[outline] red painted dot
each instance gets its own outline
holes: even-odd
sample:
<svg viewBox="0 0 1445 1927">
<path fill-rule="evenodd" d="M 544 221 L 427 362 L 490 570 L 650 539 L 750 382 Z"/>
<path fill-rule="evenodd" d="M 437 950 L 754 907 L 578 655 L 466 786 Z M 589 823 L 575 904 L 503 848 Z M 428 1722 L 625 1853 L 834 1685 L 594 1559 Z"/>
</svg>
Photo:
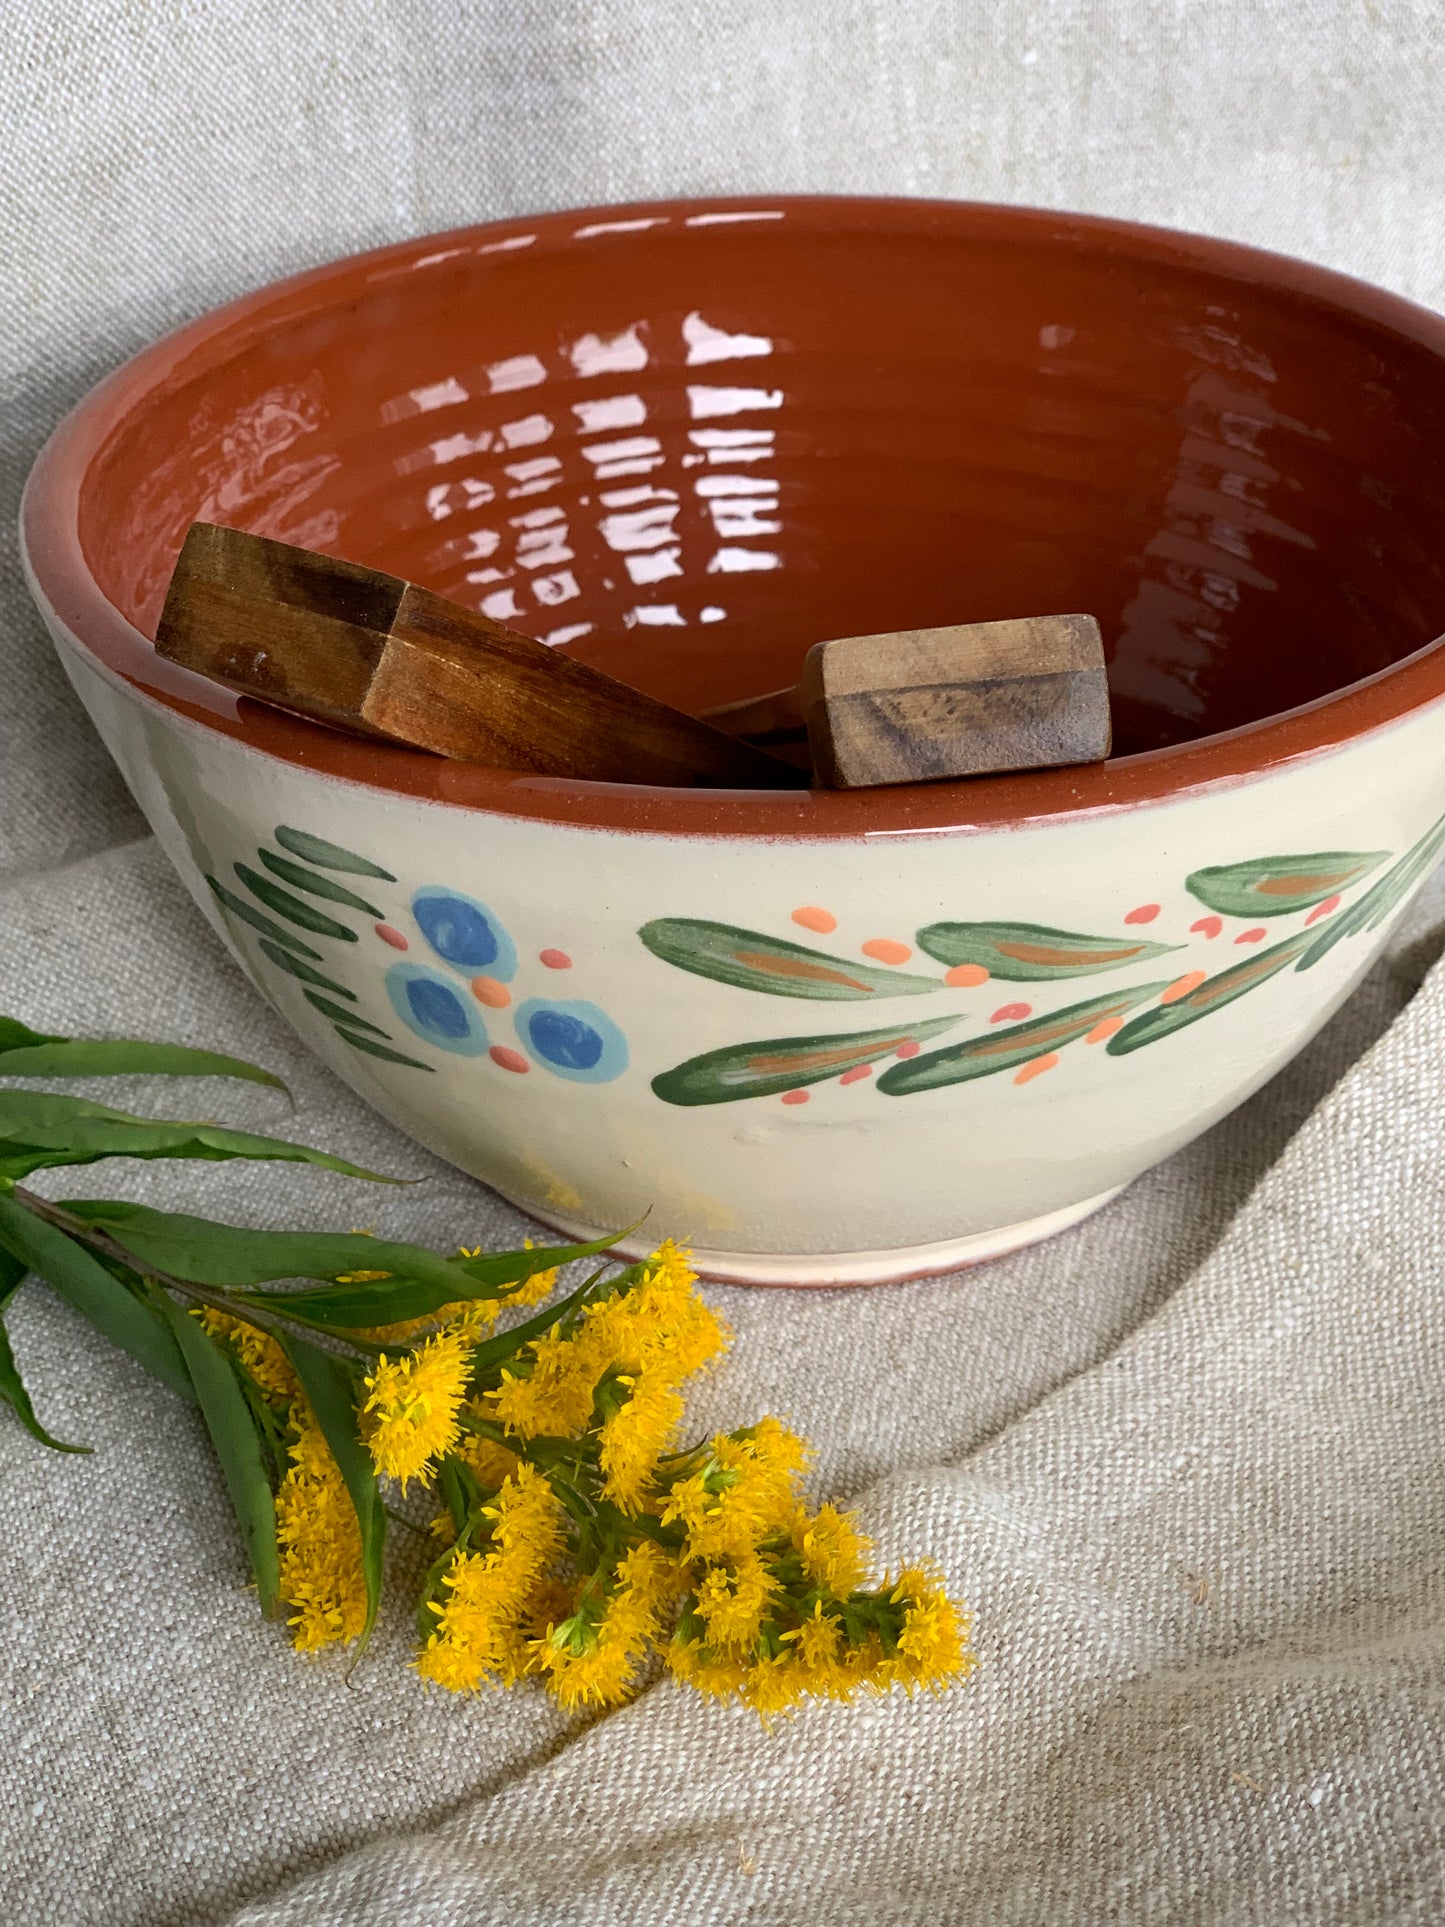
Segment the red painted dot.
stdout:
<svg viewBox="0 0 1445 1927">
<path fill-rule="evenodd" d="M 1146 924 L 1155 920 L 1160 913 L 1162 906 L 1157 903 L 1148 903 L 1136 907 L 1126 914 L 1124 922 L 1131 925 Z"/>
<path fill-rule="evenodd" d="M 378 922 L 374 927 L 376 935 L 389 945 L 400 951 L 409 950 L 409 941 L 403 933 L 387 922 Z"/>
<path fill-rule="evenodd" d="M 974 964 L 963 964 L 946 970 L 944 982 L 951 987 L 974 987 L 988 981 L 989 975 L 987 968 Z"/>
<path fill-rule="evenodd" d="M 843 1085 L 847 1085 L 872 1077 L 872 1065 L 863 1064 L 852 1068 L 841 1075 L 839 1082 Z"/>
<path fill-rule="evenodd" d="M 1235 944 L 1250 944 L 1255 943 L 1263 939 L 1267 933 L 1263 926 L 1256 926 L 1239 934 L 1235 939 Z"/>
<path fill-rule="evenodd" d="M 860 947 L 863 954 L 879 962 L 889 965 L 900 965 L 909 961 L 913 953 L 910 946 L 897 940 L 885 938 L 876 938 L 864 942 Z"/>
<path fill-rule="evenodd" d="M 511 1002 L 511 994 L 505 985 L 490 976 L 480 975 L 471 980 L 470 989 L 479 1002 L 486 1006 L 494 1008 L 506 1008 Z"/>
<path fill-rule="evenodd" d="M 539 954 L 539 960 L 545 967 L 555 970 L 571 969 L 572 965 L 572 958 L 563 951 L 553 948 L 545 948 Z"/>
<path fill-rule="evenodd" d="M 1197 934 L 1211 940 L 1219 936 L 1223 928 L 1223 919 L 1216 915 L 1209 915 L 1199 919 L 1190 926 L 1190 934 Z"/>
<path fill-rule="evenodd" d="M 494 1063 L 506 1070 L 516 1073 L 527 1073 L 531 1068 L 528 1060 L 519 1052 L 508 1047 L 498 1045 L 490 1048 L 489 1055 Z"/>
<path fill-rule="evenodd" d="M 801 926 L 822 934 L 829 934 L 837 928 L 837 919 L 831 912 L 819 906 L 806 905 L 796 908 L 791 914 L 792 920 Z"/>
<path fill-rule="evenodd" d="M 1307 926 L 1330 915 L 1339 907 L 1341 900 L 1340 895 L 1332 895 L 1313 908 L 1306 919 Z"/>
<path fill-rule="evenodd" d="M 781 1102 L 787 1105 L 797 1105 L 806 1104 L 810 1099 L 810 1092 L 804 1089 L 793 1089 L 782 1094 Z"/>
<path fill-rule="evenodd" d="M 1032 1007 L 1029 1003 L 1015 1002 L 1000 1006 L 991 1016 L 990 1023 L 997 1023 L 1024 1020 L 1032 1014 Z"/>
<path fill-rule="evenodd" d="M 899 1046 L 896 1052 L 896 1056 L 901 1059 L 909 1059 L 920 1053 L 921 1045 L 916 1040 L 908 1040 Z"/>
</svg>

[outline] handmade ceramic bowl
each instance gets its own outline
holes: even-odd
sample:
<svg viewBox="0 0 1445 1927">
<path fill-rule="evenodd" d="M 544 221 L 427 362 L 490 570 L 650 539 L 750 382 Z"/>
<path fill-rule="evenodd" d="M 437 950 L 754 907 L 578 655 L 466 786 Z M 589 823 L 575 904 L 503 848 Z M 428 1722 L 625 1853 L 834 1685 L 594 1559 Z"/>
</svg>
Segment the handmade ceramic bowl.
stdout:
<svg viewBox="0 0 1445 1927">
<path fill-rule="evenodd" d="M 70 675 L 181 875 L 241 964 L 308 1045 L 399 1126 L 552 1225 L 685 1237 L 711 1274 L 766 1283 L 894 1279 L 1000 1253 L 1077 1221 L 1252 1093 L 1314 1034 L 1363 974 L 1445 837 L 1445 322 L 1341 276 L 1242 248 L 1107 221 L 939 203 L 804 199 L 620 208 L 473 228 L 347 260 L 247 297 L 151 347 L 98 388 L 56 433 L 32 475 L 22 521 L 34 590 Z M 687 708 L 741 698 L 787 682 L 818 638 L 1036 613 L 1092 611 L 1110 650 L 1116 753 L 1107 765 L 868 792 L 795 794 L 611 787 L 498 772 L 341 736 L 231 696 L 157 659 L 149 642 L 183 533 L 197 516 L 335 552 L 429 584 Z"/>
</svg>

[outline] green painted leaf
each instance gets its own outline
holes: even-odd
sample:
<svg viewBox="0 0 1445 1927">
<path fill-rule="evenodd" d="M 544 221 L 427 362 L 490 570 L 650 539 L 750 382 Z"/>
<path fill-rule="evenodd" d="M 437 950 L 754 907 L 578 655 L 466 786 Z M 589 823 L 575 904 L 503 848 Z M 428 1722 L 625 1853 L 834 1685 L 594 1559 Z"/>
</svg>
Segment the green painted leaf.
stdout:
<svg viewBox="0 0 1445 1927">
<path fill-rule="evenodd" d="M 223 886 L 212 876 L 207 874 L 205 880 L 215 896 L 225 909 L 274 943 L 305 957 L 320 961 L 321 954 L 290 931 L 277 924 Z"/>
<path fill-rule="evenodd" d="M 392 874 L 364 857 L 304 831 L 283 825 L 274 831 L 275 841 L 283 848 L 313 865 L 390 882 L 398 881 Z"/>
<path fill-rule="evenodd" d="M 191 1378 L 203 1416 L 217 1454 L 256 1582 L 263 1615 L 274 1618 L 279 1608 L 279 1560 L 275 1509 L 262 1439 L 229 1353 L 191 1316 L 168 1297 L 162 1297 L 165 1312 Z"/>
<path fill-rule="evenodd" d="M 638 934 L 645 946 L 660 959 L 688 971 L 732 986 L 773 995 L 818 1000 L 857 1000 L 935 992 L 943 986 L 935 979 L 850 962 L 806 947 L 738 927 L 694 919 L 658 919 L 643 926 Z"/>
<path fill-rule="evenodd" d="M 303 991 L 306 1000 L 334 1023 L 343 1023 L 353 1029 L 363 1031 L 381 1039 L 388 1039 L 390 1034 L 357 1014 L 337 1005 L 324 996 L 308 988 Z"/>
<path fill-rule="evenodd" d="M 7 1053 L 16 1049 L 27 1048 L 67 1041 L 58 1035 L 39 1033 L 12 1017 L 0 1016 L 0 1053 Z"/>
<path fill-rule="evenodd" d="M 354 1366 L 294 1335 L 280 1341 L 292 1364 L 350 1496 L 360 1532 L 367 1611 L 357 1650 L 364 1650 L 375 1624 L 381 1591 L 386 1519 L 373 1461 L 360 1435 L 357 1408 L 360 1391 Z"/>
<path fill-rule="evenodd" d="M 879 1079 L 877 1088 L 886 1095 L 901 1096 L 944 1087 L 1017 1068 L 1086 1036 L 1099 1024 L 1122 1017 L 1126 1012 L 1155 997 L 1168 987 L 1167 982 L 1154 982 L 1125 988 L 895 1064 Z"/>
<path fill-rule="evenodd" d="M 282 1079 L 246 1060 L 187 1047 L 134 1040 L 75 1040 L 62 1040 L 15 1048 L 0 1056 L 0 1076 L 43 1077 L 73 1077 L 142 1074 L 235 1077 L 287 1091 Z"/>
<path fill-rule="evenodd" d="M 358 941 L 356 932 L 238 861 L 232 865 L 236 874 L 251 892 L 271 910 L 303 928 L 325 937 L 350 942 Z"/>
<path fill-rule="evenodd" d="M 105 1156 L 172 1157 L 217 1161 L 238 1158 L 309 1163 L 347 1175 L 387 1183 L 400 1182 L 301 1144 L 185 1120 L 149 1119 L 61 1093 L 0 1090 L 0 1156 L 12 1145 L 22 1155 L 36 1150 L 60 1152 L 64 1162 L 84 1162 Z"/>
<path fill-rule="evenodd" d="M 1130 937 L 1099 937 L 1027 923 L 993 922 L 941 922 L 918 930 L 917 943 L 927 954 L 950 967 L 973 965 L 986 969 L 992 977 L 1012 981 L 1034 981 L 1097 974 L 1156 957 L 1181 947 Z"/>
<path fill-rule="evenodd" d="M 191 1380 L 173 1338 L 160 1316 L 80 1245 L 24 1208 L 12 1197 L 0 1196 L 0 1245 L 43 1280 L 103 1334 L 164 1383 L 188 1399 L 193 1396 Z"/>
<path fill-rule="evenodd" d="M 58 1452 L 70 1454 L 90 1454 L 92 1447 L 64 1443 L 53 1436 L 38 1419 L 16 1363 L 5 1324 L 0 1316 L 0 1398 L 10 1405 L 25 1428 L 37 1441 Z M 28 1266 L 8 1251 L 0 1247 L 0 1314 L 5 1310 L 27 1274 Z"/>
<path fill-rule="evenodd" d="M 1279 944 L 1253 955 L 1202 982 L 1196 989 L 1170 1003 L 1136 1017 L 1110 1039 L 1107 1048 L 1110 1055 L 1123 1055 L 1181 1029 L 1254 989 L 1296 961 L 1313 941 L 1309 931 L 1299 931 Z"/>
<path fill-rule="evenodd" d="M 364 1036 L 354 1034 L 337 1022 L 334 1026 L 342 1040 L 362 1053 L 387 1061 L 426 1072 L 432 1072 L 434 1067 Z"/>
<path fill-rule="evenodd" d="M 355 993 L 296 958 L 267 939 L 262 938 L 260 947 L 264 954 L 281 969 L 301 982 L 354 1002 Z"/>
<path fill-rule="evenodd" d="M 260 848 L 258 854 L 262 863 L 284 882 L 309 893 L 360 911 L 379 921 L 385 915 L 381 910 L 341 884 L 276 855 L 268 849 Z"/>
<path fill-rule="evenodd" d="M 1389 851 L 1360 852 L 1326 851 L 1255 859 L 1197 870 L 1186 878 L 1186 889 L 1211 909 L 1226 915 L 1251 918 L 1278 916 L 1304 909 L 1346 890 L 1389 858 Z"/>
<path fill-rule="evenodd" d="M 478 1294 L 468 1270 L 424 1246 L 358 1235 L 255 1230 L 122 1201 L 66 1201 L 65 1210 L 108 1232 L 142 1267 L 152 1267 L 193 1283 L 229 1288 L 253 1286 L 283 1279 L 305 1277 L 333 1281 L 338 1274 L 364 1270 L 383 1270 L 426 1281 L 448 1293 L 450 1301 Z"/>
<path fill-rule="evenodd" d="M 963 1021 L 960 1012 L 915 1024 L 902 1022 L 890 1028 L 858 1033 L 781 1038 L 724 1047 L 695 1057 L 656 1077 L 651 1085 L 656 1095 L 668 1103 L 686 1106 L 728 1102 L 776 1094 L 840 1076 L 849 1070 L 894 1054 L 903 1046 L 917 1044 Z"/>
<path fill-rule="evenodd" d="M 1301 972 L 1315 966 L 1340 940 L 1374 929 L 1387 918 L 1408 893 L 1431 871 L 1445 843 L 1445 818 L 1441 819 L 1382 877 L 1350 905 L 1317 931 L 1297 967 Z"/>
</svg>

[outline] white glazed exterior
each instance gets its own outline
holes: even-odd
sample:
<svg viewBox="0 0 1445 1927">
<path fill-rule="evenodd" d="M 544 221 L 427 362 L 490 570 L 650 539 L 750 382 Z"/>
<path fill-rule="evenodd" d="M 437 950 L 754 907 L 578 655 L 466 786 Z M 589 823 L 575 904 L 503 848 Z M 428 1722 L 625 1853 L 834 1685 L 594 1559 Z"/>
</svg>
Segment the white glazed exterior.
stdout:
<svg viewBox="0 0 1445 1927">
<path fill-rule="evenodd" d="M 1376 929 L 1341 940 L 1314 969 L 1287 969 L 1187 1027 L 1120 1058 L 1075 1041 L 1047 1074 L 1018 1084 L 1012 1071 L 902 1098 L 881 1095 L 873 1079 L 813 1084 L 804 1103 L 768 1097 L 682 1108 L 653 1094 L 653 1076 L 703 1052 L 746 1041 L 841 1033 L 964 1010 L 969 1019 L 941 1042 L 985 1033 L 998 1007 L 1026 1000 L 1038 1015 L 1129 984 L 1216 972 L 1250 955 L 1240 918 L 1214 936 L 1189 931 L 1204 909 L 1183 887 L 1191 871 L 1257 857 L 1336 850 L 1406 852 L 1445 811 L 1442 704 L 1264 774 L 1105 814 L 994 830 L 794 841 L 623 834 L 419 801 L 290 765 L 183 718 L 97 664 L 38 595 L 68 672 L 154 829 L 202 909 L 265 996 L 328 1065 L 403 1130 L 551 1224 L 591 1230 L 646 1219 L 648 1244 L 665 1234 L 691 1242 L 710 1274 L 761 1283 L 826 1284 L 888 1280 L 993 1255 L 1071 1224 L 1238 1105 L 1296 1053 L 1346 997 L 1385 942 L 1398 908 Z M 626 1036 L 631 1061 L 613 1082 L 588 1084 L 435 1049 L 400 1030 L 381 980 L 399 954 L 353 916 L 361 941 L 327 960 L 357 996 L 356 1010 L 433 1068 L 429 1074 L 359 1055 L 266 958 L 248 927 L 220 914 L 202 875 L 229 876 L 285 823 L 348 847 L 395 874 L 395 885 L 351 877 L 435 968 L 409 911 L 415 889 L 442 884 L 485 902 L 509 932 L 519 955 L 511 1008 L 479 1010 L 493 1044 L 515 1048 L 514 1011 L 529 996 L 585 999 L 606 1011 Z M 1178 952 L 1085 980 L 950 988 L 870 1009 L 757 994 L 672 968 L 642 946 L 638 927 L 660 916 L 710 919 L 863 962 L 860 945 L 883 936 L 911 944 L 917 928 L 937 919 L 996 919 L 1179 944 Z M 838 928 L 821 937 L 791 921 L 799 905 L 828 908 Z M 1301 910 L 1272 920 L 1261 949 L 1304 926 Z M 566 977 L 537 961 L 549 948 L 572 957 Z M 943 974 L 917 950 L 905 970 Z M 1146 905 L 1160 906 L 1145 928 L 1125 920 Z"/>
</svg>

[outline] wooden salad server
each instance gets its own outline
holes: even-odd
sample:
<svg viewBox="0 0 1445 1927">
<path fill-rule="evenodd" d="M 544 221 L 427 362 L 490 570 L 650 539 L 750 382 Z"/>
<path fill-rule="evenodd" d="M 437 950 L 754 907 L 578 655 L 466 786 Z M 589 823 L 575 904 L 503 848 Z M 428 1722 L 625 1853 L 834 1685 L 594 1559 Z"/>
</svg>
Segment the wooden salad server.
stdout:
<svg viewBox="0 0 1445 1927">
<path fill-rule="evenodd" d="M 190 528 L 170 583 L 155 643 L 161 655 L 239 692 L 337 727 L 500 768 L 599 781 L 740 788 L 802 787 L 808 773 L 540 643 L 419 586 L 356 563 L 199 521 Z"/>
</svg>

